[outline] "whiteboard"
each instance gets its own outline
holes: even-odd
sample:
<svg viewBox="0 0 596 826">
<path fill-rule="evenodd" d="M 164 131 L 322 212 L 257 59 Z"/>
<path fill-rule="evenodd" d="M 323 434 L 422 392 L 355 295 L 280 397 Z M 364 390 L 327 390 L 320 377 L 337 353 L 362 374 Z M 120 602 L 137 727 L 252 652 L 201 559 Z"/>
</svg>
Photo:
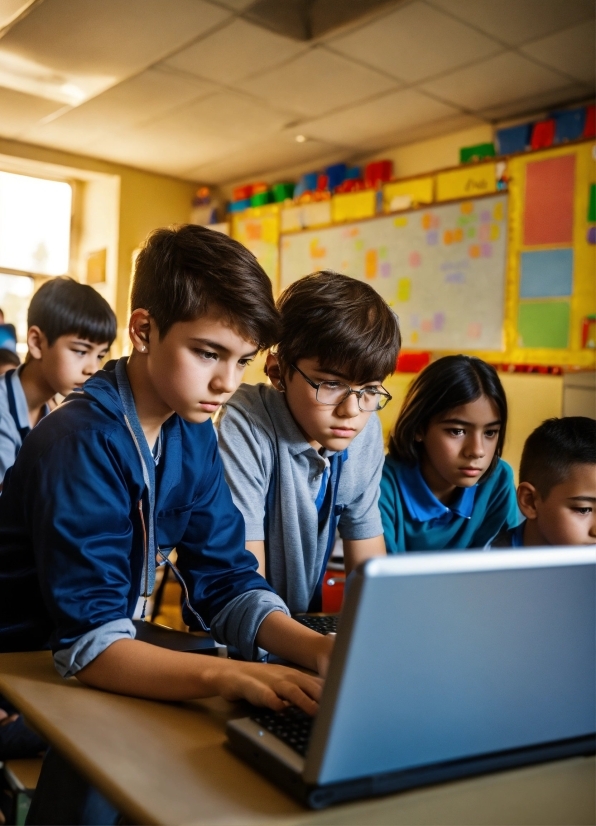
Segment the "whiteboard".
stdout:
<svg viewBox="0 0 596 826">
<path fill-rule="evenodd" d="M 365 281 L 375 288 L 399 315 L 404 348 L 433 350 L 500 350 L 504 348 L 503 332 L 507 234 L 507 194 L 493 196 L 440 205 L 365 221 L 281 236 L 281 289 L 301 277 L 317 270 L 331 269 Z"/>
</svg>

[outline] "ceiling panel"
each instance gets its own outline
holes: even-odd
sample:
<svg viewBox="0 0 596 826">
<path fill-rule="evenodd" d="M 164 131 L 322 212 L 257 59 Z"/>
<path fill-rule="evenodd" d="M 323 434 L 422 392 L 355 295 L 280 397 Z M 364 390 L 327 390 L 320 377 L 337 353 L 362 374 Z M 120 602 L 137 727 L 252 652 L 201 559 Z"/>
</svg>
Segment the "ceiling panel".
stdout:
<svg viewBox="0 0 596 826">
<path fill-rule="evenodd" d="M 420 87 L 445 100 L 474 111 L 478 111 L 568 85 L 568 79 L 557 73 L 537 65 L 531 61 L 514 53 L 505 53 L 470 67 L 456 71 L 441 78 L 426 82 Z"/>
<path fill-rule="evenodd" d="M 31 126 L 41 119 L 50 115 L 61 108 L 62 104 L 0 87 L 0 136 L 7 138 L 14 138 L 19 137 Z"/>
<path fill-rule="evenodd" d="M 212 92 L 216 88 L 211 83 L 155 69 L 150 69 L 122 83 L 76 108 L 45 124 L 40 124 L 31 129 L 26 136 L 28 140 L 41 142 L 45 144 L 54 139 L 60 147 L 80 150 L 105 135 L 144 123 Z"/>
<path fill-rule="evenodd" d="M 438 120 L 458 112 L 456 108 L 435 100 L 414 90 L 404 90 L 392 93 L 349 109 L 301 124 L 301 130 L 309 137 L 330 141 L 354 148 L 365 149 L 376 136 L 381 136 L 384 142 L 388 135 L 394 135 L 403 130 Z"/>
<path fill-rule="evenodd" d="M 27 9 L 36 0 L 0 0 L 0 29 L 1 29 L 8 25 Z"/>
<path fill-rule="evenodd" d="M 280 67 L 240 83 L 240 87 L 274 105 L 291 109 L 298 114 L 315 116 L 379 94 L 399 84 L 372 70 L 360 66 L 338 55 L 333 54 L 322 48 L 315 48 Z"/>
<path fill-rule="evenodd" d="M 521 49 L 524 53 L 576 79 L 592 84 L 594 83 L 596 62 L 595 33 L 594 21 L 588 21 L 526 45 Z"/>
<path fill-rule="evenodd" d="M 248 8 L 256 0 L 212 0 L 217 4 L 226 8 L 236 11 L 242 11 Z"/>
<path fill-rule="evenodd" d="M 240 19 L 234 21 L 189 47 L 177 53 L 167 61 L 167 65 L 186 72 L 227 84 L 234 82 L 277 65 L 293 57 L 305 49 L 304 45 L 258 27 Z"/>
<path fill-rule="evenodd" d="M 594 17 L 594 0 L 428 0 L 433 6 L 442 8 L 455 16 L 510 45 L 518 45 Z"/>
<path fill-rule="evenodd" d="M 229 11 L 200 0 L 75 0 L 46 0 L 7 33 L 0 41 L 0 57 L 6 62 L 14 61 L 17 72 L 51 78 L 60 83 L 77 85 L 85 96 L 96 94 L 161 59 L 228 18 Z"/>
<path fill-rule="evenodd" d="M 221 184 L 236 180 L 258 176 L 276 176 L 280 168 L 302 164 L 316 165 L 323 155 L 339 153 L 342 158 L 346 151 L 321 141 L 308 141 L 299 145 L 295 140 L 293 132 L 286 132 L 228 155 L 219 161 L 205 165 L 199 165 L 189 172 L 190 177 L 197 179 L 204 180 L 208 183 Z"/>
<path fill-rule="evenodd" d="M 415 2 L 386 15 L 345 36 L 334 39 L 329 43 L 331 48 L 408 82 L 414 82 L 489 56 L 502 51 L 503 47 L 493 40 L 422 2 Z"/>
</svg>

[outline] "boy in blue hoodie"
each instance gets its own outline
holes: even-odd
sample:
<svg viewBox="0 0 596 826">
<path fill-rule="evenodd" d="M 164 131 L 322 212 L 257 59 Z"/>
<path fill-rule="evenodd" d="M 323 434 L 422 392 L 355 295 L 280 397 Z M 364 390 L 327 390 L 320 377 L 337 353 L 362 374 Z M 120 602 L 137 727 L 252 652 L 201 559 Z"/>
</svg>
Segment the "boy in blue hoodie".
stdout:
<svg viewBox="0 0 596 826">
<path fill-rule="evenodd" d="M 185 596 L 184 616 L 191 629 L 209 629 L 218 641 L 236 646 L 248 661 L 269 652 L 324 673 L 333 641 L 291 620 L 287 607 L 257 571 L 257 559 L 245 549 L 244 523 L 226 485 L 210 417 L 235 390 L 251 357 L 277 340 L 278 322 L 269 279 L 246 248 L 221 234 L 190 225 L 153 232 L 138 257 L 131 297 L 130 335 L 133 355 L 108 365 L 30 432 L 5 480 L 0 503 L 0 650 L 23 650 L 51 646 L 59 674 L 105 690 L 163 700 L 182 700 L 216 695 L 281 709 L 288 701 L 313 714 L 322 688 L 317 678 L 280 666 L 203 657 L 170 651 L 136 640 L 132 618 L 139 596 L 147 600 L 153 589 L 156 565 L 169 564 L 183 585 Z M 173 547 L 177 549 L 177 567 L 167 559 Z"/>
</svg>

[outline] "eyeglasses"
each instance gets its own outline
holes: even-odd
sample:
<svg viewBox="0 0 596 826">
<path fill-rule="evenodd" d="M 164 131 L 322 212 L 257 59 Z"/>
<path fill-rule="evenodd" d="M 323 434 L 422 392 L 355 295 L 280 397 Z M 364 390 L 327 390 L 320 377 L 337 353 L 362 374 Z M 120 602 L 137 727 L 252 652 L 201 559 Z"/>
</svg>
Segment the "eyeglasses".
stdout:
<svg viewBox="0 0 596 826">
<path fill-rule="evenodd" d="M 316 390 L 316 400 L 323 404 L 335 406 L 340 404 L 352 394 L 357 396 L 359 409 L 363 412 L 372 412 L 383 409 L 392 397 L 383 387 L 365 387 L 360 390 L 355 390 L 345 383 L 334 381 L 324 381 L 317 383 L 313 382 L 303 371 L 294 364 L 290 366 L 297 371 L 305 380 L 308 384 Z"/>
</svg>

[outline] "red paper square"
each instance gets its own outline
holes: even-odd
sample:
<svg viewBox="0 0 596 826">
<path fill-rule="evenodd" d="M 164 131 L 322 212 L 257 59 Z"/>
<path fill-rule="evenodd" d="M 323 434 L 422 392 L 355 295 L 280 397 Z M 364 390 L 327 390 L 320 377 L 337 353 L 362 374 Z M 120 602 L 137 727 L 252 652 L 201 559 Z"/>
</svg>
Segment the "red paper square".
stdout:
<svg viewBox="0 0 596 826">
<path fill-rule="evenodd" d="M 573 233 L 573 209 L 575 178 L 575 154 L 570 154 L 555 158 L 528 163 L 526 169 L 525 211 L 524 218 L 524 245 L 537 245 L 557 243 L 572 243 Z"/>
</svg>

